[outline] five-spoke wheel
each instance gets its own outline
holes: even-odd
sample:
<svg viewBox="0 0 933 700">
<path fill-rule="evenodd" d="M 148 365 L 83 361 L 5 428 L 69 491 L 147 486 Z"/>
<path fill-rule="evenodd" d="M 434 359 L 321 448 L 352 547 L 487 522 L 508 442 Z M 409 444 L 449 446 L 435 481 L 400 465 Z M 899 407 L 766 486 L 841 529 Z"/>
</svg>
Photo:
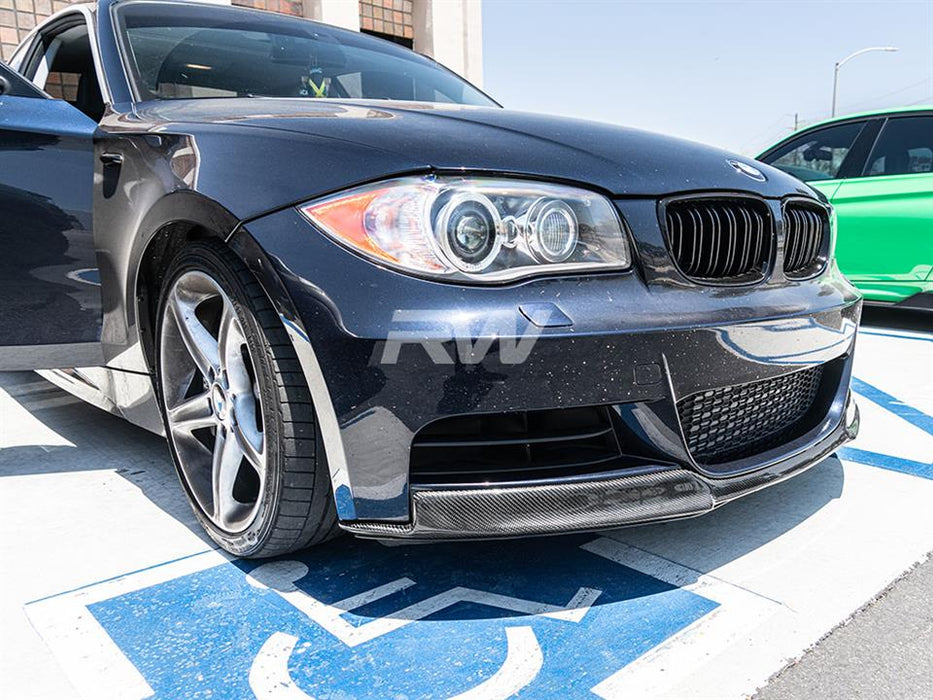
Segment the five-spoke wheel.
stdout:
<svg viewBox="0 0 933 700">
<path fill-rule="evenodd" d="M 203 272 L 191 271 L 177 278 L 168 294 L 161 341 L 162 385 L 168 423 L 189 487 L 203 510 L 217 526 L 228 532 L 238 532 L 250 523 L 259 502 L 267 470 L 264 440 L 262 402 L 257 390 L 254 367 L 243 331 L 232 303 L 216 281 Z"/>
<path fill-rule="evenodd" d="M 282 324 L 258 284 L 241 260 L 217 241 L 192 242 L 171 264 L 162 289 L 156 340 L 158 384 L 166 428 L 176 467 L 197 515 L 213 539 L 230 552 L 244 556 L 273 556 L 331 537 L 337 526 L 323 446 L 319 444 L 317 426 L 307 385 L 292 369 L 298 363 Z"/>
</svg>

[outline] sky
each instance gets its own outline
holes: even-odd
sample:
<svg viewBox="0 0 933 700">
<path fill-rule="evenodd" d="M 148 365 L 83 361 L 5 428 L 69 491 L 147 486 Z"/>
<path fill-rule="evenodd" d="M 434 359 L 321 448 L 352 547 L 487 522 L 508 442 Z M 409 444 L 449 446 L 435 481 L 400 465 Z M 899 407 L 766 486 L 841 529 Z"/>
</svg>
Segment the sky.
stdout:
<svg viewBox="0 0 933 700">
<path fill-rule="evenodd" d="M 792 131 L 797 114 L 801 126 L 830 116 L 834 63 L 867 46 L 896 46 L 900 51 L 869 53 L 852 59 L 840 70 L 838 114 L 911 104 L 933 104 L 933 0 L 820 1 L 762 0 L 703 2 L 620 0 L 483 0 L 483 40 L 484 90 L 508 108 L 579 117 L 637 127 L 716 145 L 746 155 L 754 155 Z"/>
</svg>

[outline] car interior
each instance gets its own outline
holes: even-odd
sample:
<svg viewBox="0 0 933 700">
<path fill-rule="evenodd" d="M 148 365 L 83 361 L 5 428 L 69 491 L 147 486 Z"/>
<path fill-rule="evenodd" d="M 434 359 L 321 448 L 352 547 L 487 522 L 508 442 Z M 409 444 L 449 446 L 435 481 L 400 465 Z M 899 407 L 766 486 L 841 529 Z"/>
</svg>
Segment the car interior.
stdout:
<svg viewBox="0 0 933 700">
<path fill-rule="evenodd" d="M 105 107 L 91 49 L 88 28 L 83 22 L 44 39 L 42 52 L 24 72 L 26 76 L 38 87 L 54 98 L 65 100 L 96 122 L 102 118 Z"/>
<path fill-rule="evenodd" d="M 361 98 L 454 102 L 463 100 L 463 85 L 459 82 L 439 80 L 444 74 L 427 71 L 411 74 L 410 65 L 390 55 L 355 47 L 345 50 L 338 42 L 318 36 L 311 38 L 232 28 L 164 27 L 128 27 L 127 33 L 141 99 L 172 99 L 263 96 Z"/>
<path fill-rule="evenodd" d="M 933 118 L 922 116 L 916 117 L 902 117 L 890 120 L 885 127 L 872 154 L 867 172 L 868 176 L 895 175 L 907 175 L 933 172 Z"/>
</svg>

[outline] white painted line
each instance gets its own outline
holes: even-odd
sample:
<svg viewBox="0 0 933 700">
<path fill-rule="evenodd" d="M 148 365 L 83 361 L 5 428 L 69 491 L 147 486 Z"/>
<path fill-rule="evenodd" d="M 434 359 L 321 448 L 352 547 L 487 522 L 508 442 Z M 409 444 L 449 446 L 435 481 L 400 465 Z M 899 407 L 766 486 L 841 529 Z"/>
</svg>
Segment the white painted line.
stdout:
<svg viewBox="0 0 933 700">
<path fill-rule="evenodd" d="M 277 631 L 264 643 L 250 669 L 249 678 L 250 687 L 258 700 L 311 700 L 312 697 L 300 690 L 291 678 L 288 668 L 289 658 L 298 640 L 293 636 Z"/>
<path fill-rule="evenodd" d="M 300 599 L 303 594 L 293 584 L 306 576 L 310 570 L 305 564 L 292 560 L 285 560 L 262 565 L 253 570 L 246 578 L 248 584 L 261 589 L 273 589 L 300 610 L 304 602 Z M 334 603 L 332 607 L 347 611 L 353 610 L 375 601 L 387 597 L 416 584 L 407 577 L 396 580 Z M 290 598 L 297 598 L 294 603 Z"/>
<path fill-rule="evenodd" d="M 506 628 L 508 648 L 506 659 L 501 668 L 492 676 L 471 690 L 456 696 L 450 700 L 505 700 L 531 683 L 537 676 L 543 665 L 543 654 L 536 638 L 534 631 L 531 627 L 523 626 Z"/>
<path fill-rule="evenodd" d="M 667 696 L 675 685 L 687 679 L 708 662 L 710 655 L 731 647 L 750 628 L 756 628 L 772 618 L 783 607 L 777 602 L 610 538 L 616 533 L 582 545 L 583 549 L 719 603 L 717 608 L 593 687 L 592 692 L 604 698 L 658 698 Z M 737 662 L 732 682 L 747 688 L 744 666 Z M 756 659 L 753 653 L 744 662 L 754 666 Z"/>
<path fill-rule="evenodd" d="M 681 698 L 686 697 L 745 698 L 785 664 L 795 659 L 928 552 L 933 541 L 932 481 L 832 459 L 808 473 L 695 520 L 613 532 L 606 536 L 633 546 L 610 558 L 681 586 L 695 575 L 695 583 L 686 583 L 686 589 L 721 603 L 718 608 L 593 689 L 605 697 Z"/>
<path fill-rule="evenodd" d="M 382 598 L 409 586 L 410 579 L 400 579 L 331 605 L 325 604 L 297 587 L 295 583 L 308 573 L 308 568 L 299 561 L 279 561 L 259 566 L 250 573 L 249 580 L 252 585 L 272 590 L 291 605 L 349 647 L 354 647 L 390 633 L 464 601 L 512 611 L 532 616 L 538 616 L 576 623 L 580 622 L 603 591 L 581 587 L 566 606 L 559 606 L 463 587 L 455 587 L 387 615 L 355 627 L 341 616 L 358 605 L 352 605 L 357 599 L 368 602 Z"/>
<path fill-rule="evenodd" d="M 81 696 L 87 700 L 134 700 L 152 697 L 153 691 L 146 681 L 88 610 L 89 605 L 149 587 L 228 562 L 231 558 L 217 551 L 213 550 L 180 560 L 26 605 L 25 612 L 34 628 L 50 649 L 69 680 Z"/>
<path fill-rule="evenodd" d="M 29 620 L 47 644 L 73 686 L 86 700 L 133 700 L 151 697 L 155 693 L 143 677 L 97 621 L 85 605 L 70 597 L 52 599 L 27 609 Z"/>
<path fill-rule="evenodd" d="M 335 603 L 333 607 L 348 611 L 357 609 L 375 601 L 389 596 L 415 585 L 413 580 L 404 577 L 399 579 L 354 596 L 349 597 Z"/>
</svg>

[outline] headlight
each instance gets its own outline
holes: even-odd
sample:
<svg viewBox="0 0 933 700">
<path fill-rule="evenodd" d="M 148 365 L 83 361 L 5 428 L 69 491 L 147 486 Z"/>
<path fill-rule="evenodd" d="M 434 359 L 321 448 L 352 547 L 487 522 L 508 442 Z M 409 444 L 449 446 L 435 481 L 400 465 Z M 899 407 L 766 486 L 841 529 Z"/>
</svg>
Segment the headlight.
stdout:
<svg viewBox="0 0 933 700">
<path fill-rule="evenodd" d="M 578 188 L 526 181 L 471 177 L 429 177 L 401 178 L 360 187 L 301 206 L 300 211 L 330 237 L 370 259 L 406 272 L 448 280 L 503 281 L 553 271 L 578 271 L 628 268 L 632 264 L 629 242 L 615 208 L 604 196 Z"/>
</svg>

